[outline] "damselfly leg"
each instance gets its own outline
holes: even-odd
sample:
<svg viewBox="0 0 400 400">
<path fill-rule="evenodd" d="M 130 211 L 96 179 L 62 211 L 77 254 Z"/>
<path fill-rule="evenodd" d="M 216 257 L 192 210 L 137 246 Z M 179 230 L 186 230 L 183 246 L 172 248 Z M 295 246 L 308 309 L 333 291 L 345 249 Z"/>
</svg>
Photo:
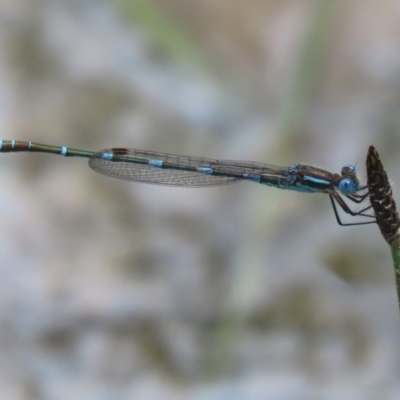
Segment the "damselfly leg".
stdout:
<svg viewBox="0 0 400 400">
<path fill-rule="evenodd" d="M 357 211 L 353 211 L 344 200 L 337 192 L 329 194 L 329 195 L 334 212 L 337 221 L 339 225 L 344 226 L 364 225 L 376 223 L 376 220 L 374 215 L 364 213 L 370 209 L 371 209 L 371 205 Z M 360 222 L 349 223 L 345 223 L 341 221 L 335 202 L 339 205 L 344 212 L 352 216 L 358 216 L 370 218 L 373 218 L 373 220 Z M 347 195 L 346 197 L 355 203 L 359 204 L 363 201 L 368 197 L 369 193 L 368 192 L 362 195 Z"/>
</svg>

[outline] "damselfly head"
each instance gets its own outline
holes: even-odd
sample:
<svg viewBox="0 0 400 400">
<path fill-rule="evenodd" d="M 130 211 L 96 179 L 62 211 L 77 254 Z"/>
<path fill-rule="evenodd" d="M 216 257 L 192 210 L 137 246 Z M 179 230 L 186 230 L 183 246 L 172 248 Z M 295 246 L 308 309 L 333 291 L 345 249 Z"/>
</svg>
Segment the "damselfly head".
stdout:
<svg viewBox="0 0 400 400">
<path fill-rule="evenodd" d="M 351 164 L 345 164 L 342 169 L 341 172 L 342 177 L 352 177 L 356 175 L 356 169 L 355 165 Z"/>
<path fill-rule="evenodd" d="M 356 177 L 355 176 L 351 178 L 342 178 L 339 183 L 338 186 L 339 191 L 344 195 L 350 195 L 358 191 L 359 189 L 359 183 Z"/>
</svg>

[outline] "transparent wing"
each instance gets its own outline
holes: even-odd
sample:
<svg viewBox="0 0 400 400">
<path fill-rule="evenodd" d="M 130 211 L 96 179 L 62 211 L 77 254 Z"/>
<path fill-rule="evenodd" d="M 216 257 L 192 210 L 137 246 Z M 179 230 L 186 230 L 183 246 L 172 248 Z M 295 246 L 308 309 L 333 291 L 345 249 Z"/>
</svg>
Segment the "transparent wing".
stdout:
<svg viewBox="0 0 400 400">
<path fill-rule="evenodd" d="M 97 172 L 109 176 L 130 181 L 170 186 L 193 187 L 219 186 L 233 183 L 246 179 L 248 175 L 270 175 L 279 176 L 288 169 L 260 163 L 218 160 L 202 157 L 186 156 L 132 149 L 121 149 L 115 148 L 103 150 L 94 154 L 89 161 L 90 167 Z"/>
</svg>

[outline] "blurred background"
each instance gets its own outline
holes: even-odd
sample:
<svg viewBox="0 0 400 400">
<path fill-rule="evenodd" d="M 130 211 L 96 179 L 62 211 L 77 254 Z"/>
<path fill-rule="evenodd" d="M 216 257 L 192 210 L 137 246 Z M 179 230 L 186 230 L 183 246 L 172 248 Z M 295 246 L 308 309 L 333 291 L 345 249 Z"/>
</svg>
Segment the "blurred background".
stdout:
<svg viewBox="0 0 400 400">
<path fill-rule="evenodd" d="M 0 399 L 164 399 L 227 400 L 400 399 L 400 323 L 390 251 L 375 225 L 340 227 L 336 222 L 328 197 L 280 190 L 245 182 L 218 188 L 194 189 L 160 187 L 116 180 L 92 172 L 85 159 L 60 157 L 46 154 L 0 154 L 0 369 Z M 370 143 L 375 145 L 392 181 L 400 182 L 399 146 L 400 142 L 400 5 L 399 1 L 247 0 L 0 0 L 0 137 L 97 151 L 109 147 L 127 147 L 216 158 L 256 161 L 282 165 L 304 162 L 338 173 L 345 163 L 357 163 L 360 179 L 365 183 L 365 157 Z"/>
</svg>

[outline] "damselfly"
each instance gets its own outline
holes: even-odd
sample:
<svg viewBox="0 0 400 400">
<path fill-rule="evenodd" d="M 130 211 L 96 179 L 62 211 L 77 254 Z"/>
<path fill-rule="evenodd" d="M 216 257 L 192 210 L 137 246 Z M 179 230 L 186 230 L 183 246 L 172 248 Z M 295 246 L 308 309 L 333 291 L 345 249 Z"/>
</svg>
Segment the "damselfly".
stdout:
<svg viewBox="0 0 400 400">
<path fill-rule="evenodd" d="M 345 201 L 344 197 L 357 204 L 361 203 L 368 195 L 367 186 L 361 186 L 356 175 L 356 167 L 351 164 L 346 164 L 342 169 L 340 174 L 332 173 L 312 166 L 301 164 L 296 164 L 289 167 L 280 167 L 272 165 L 254 162 L 220 160 L 124 148 L 114 148 L 93 152 L 65 147 L 44 145 L 32 142 L 9 140 L 0 140 L 0 152 L 39 152 L 56 154 L 64 156 L 75 156 L 89 158 L 90 167 L 101 174 L 130 181 L 169 186 L 192 187 L 203 187 L 216 186 L 234 183 L 240 181 L 250 181 L 282 189 L 293 190 L 304 193 L 325 193 L 329 195 L 337 221 L 341 225 L 357 225 L 374 223 L 375 219 L 366 222 L 342 223 L 336 207 L 337 203 L 347 215 L 375 218 L 366 212 L 371 206 L 366 207 L 358 211 L 353 211 Z"/>
</svg>

